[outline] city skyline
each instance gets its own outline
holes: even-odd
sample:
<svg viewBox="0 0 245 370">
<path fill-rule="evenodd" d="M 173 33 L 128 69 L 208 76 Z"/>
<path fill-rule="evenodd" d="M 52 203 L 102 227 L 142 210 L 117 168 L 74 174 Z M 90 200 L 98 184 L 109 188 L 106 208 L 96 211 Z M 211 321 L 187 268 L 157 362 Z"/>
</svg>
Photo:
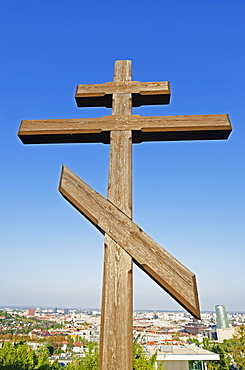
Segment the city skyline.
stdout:
<svg viewBox="0 0 245 370">
<path fill-rule="evenodd" d="M 36 310 L 61 310 L 59 311 L 65 310 L 72 311 L 77 310 L 82 312 L 83 311 L 96 311 L 100 312 L 102 308 L 94 307 L 79 307 L 69 306 L 69 304 L 65 306 L 60 306 L 56 307 L 52 306 L 44 306 L 38 305 L 40 306 L 28 305 L 18 305 L 8 306 L 4 305 L 0 306 L 0 310 L 9 309 L 14 309 L 27 310 L 32 308 Z M 148 312 L 155 313 L 153 312 L 172 313 L 185 313 L 189 316 L 191 317 L 192 315 L 182 308 L 174 310 L 162 310 L 138 309 L 134 309 L 133 312 Z M 244 314 L 245 310 L 243 311 L 226 311 L 227 314 Z M 207 313 L 211 313 L 216 314 L 216 312 L 215 308 L 212 310 L 204 310 L 200 312 L 204 314 Z"/>
<path fill-rule="evenodd" d="M 13 0 L 0 3 L 2 40 L 0 117 L 2 132 L 0 140 L 2 178 L 1 191 L 1 234 L 0 305 L 8 307 L 17 305 L 65 307 L 65 302 L 71 302 L 72 307 L 100 307 L 103 259 L 103 236 L 59 195 L 58 186 L 62 163 L 106 198 L 108 177 L 109 145 L 97 144 L 23 145 L 17 136 L 21 119 L 90 118 L 111 115 L 110 108 L 77 108 L 74 97 L 77 84 L 112 82 L 114 61 L 118 59 L 132 59 L 134 81 L 169 81 L 171 90 L 170 106 L 144 106 L 133 109 L 133 113 L 145 116 L 220 114 L 229 114 L 233 130 L 228 140 L 146 143 L 133 145 L 133 220 L 158 243 L 197 275 L 201 311 L 213 310 L 218 303 L 224 305 L 228 311 L 245 311 L 245 298 L 240 288 L 245 282 L 244 265 L 245 213 L 244 176 L 245 139 L 243 88 L 245 80 L 244 59 L 245 3 L 219 0 L 202 3 L 188 0 L 184 4 L 179 1 L 127 1 L 116 4 L 111 0 L 102 3 L 98 0 L 82 3 L 77 0 L 69 4 L 63 0 L 35 2 Z M 139 269 L 134 266 L 134 309 L 165 310 L 183 310 L 180 306 Z"/>
</svg>

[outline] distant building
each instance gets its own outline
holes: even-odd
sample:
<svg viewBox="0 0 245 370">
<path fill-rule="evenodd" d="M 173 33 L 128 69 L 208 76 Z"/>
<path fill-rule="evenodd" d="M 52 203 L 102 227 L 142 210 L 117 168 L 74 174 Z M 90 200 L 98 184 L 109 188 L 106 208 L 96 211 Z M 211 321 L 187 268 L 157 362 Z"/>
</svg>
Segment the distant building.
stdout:
<svg viewBox="0 0 245 370">
<path fill-rule="evenodd" d="M 198 322 L 194 322 L 196 321 L 189 323 L 184 326 L 184 330 L 188 333 L 192 335 L 200 334 L 202 332 L 203 328 L 203 324 Z"/>
<path fill-rule="evenodd" d="M 153 315 L 153 319 L 158 319 L 158 315 L 157 312 L 154 312 Z"/>
<path fill-rule="evenodd" d="M 202 335 L 207 338 L 211 340 L 217 340 L 217 332 L 216 328 L 204 328 L 202 331 Z"/>
<path fill-rule="evenodd" d="M 217 337 L 218 342 L 222 342 L 221 343 L 226 339 L 231 339 L 235 333 L 235 328 L 233 327 L 229 328 L 223 329 L 218 329 L 217 327 L 216 331 Z"/>
<path fill-rule="evenodd" d="M 36 308 L 29 308 L 28 313 L 27 315 L 30 316 L 35 316 L 36 310 Z"/>
<path fill-rule="evenodd" d="M 99 344 L 100 334 L 100 325 L 98 324 L 94 324 L 91 331 L 91 340 L 95 342 L 98 342 Z"/>
<path fill-rule="evenodd" d="M 216 340 L 221 343 L 226 339 L 231 339 L 235 333 L 235 328 L 229 326 L 229 323 L 225 307 L 222 305 L 217 305 L 216 307 L 215 305 L 216 315 L 216 327 L 211 327 L 203 329 L 202 334 L 212 340 Z"/>
<path fill-rule="evenodd" d="M 221 305 L 217 305 L 215 306 L 216 314 L 216 325 L 217 329 L 227 329 L 229 328 L 229 324 L 227 315 L 226 311 L 225 306 Z"/>
</svg>

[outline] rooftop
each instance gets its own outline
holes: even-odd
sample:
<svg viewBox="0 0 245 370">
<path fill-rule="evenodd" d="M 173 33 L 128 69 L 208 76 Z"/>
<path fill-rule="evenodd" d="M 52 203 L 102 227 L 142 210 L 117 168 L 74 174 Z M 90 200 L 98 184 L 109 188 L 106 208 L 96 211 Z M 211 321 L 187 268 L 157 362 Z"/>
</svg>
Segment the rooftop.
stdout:
<svg viewBox="0 0 245 370">
<path fill-rule="evenodd" d="M 157 359 L 167 361 L 180 360 L 178 361 L 184 360 L 188 361 L 193 360 L 201 361 L 212 360 L 218 360 L 220 359 L 218 354 L 209 351 L 194 345 L 161 345 L 159 346 L 147 346 L 147 351 L 151 354 L 155 353 L 156 349 L 158 354 Z"/>
</svg>

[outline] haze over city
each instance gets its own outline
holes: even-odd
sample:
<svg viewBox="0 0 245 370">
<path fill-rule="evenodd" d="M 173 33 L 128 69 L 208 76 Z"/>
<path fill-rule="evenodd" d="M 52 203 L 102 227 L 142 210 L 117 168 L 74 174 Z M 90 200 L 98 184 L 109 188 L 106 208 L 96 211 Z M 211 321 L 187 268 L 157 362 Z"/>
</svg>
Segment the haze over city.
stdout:
<svg viewBox="0 0 245 370">
<path fill-rule="evenodd" d="M 245 218 L 244 169 L 245 148 L 244 103 L 244 61 L 245 1 L 239 1 L 148 1 L 127 1 L 121 2 L 92 0 L 88 2 L 59 0 L 36 2 L 12 0 L 0 3 L 1 52 L 0 143 L 2 180 L 1 189 L 0 278 L 2 282 L 0 289 L 1 306 L 100 307 L 103 258 L 103 235 L 60 196 L 58 189 L 61 167 L 63 163 L 103 196 L 107 195 L 109 144 L 91 144 L 23 145 L 16 135 L 22 119 L 89 118 L 111 115 L 109 108 L 77 108 L 74 97 L 77 85 L 109 82 L 113 80 L 113 65 L 115 60 L 128 59 L 133 63 L 133 81 L 169 81 L 171 89 L 170 105 L 134 107 L 133 113 L 145 116 L 196 115 L 207 114 L 229 114 L 233 130 L 228 140 L 142 143 L 133 145 L 133 220 L 158 243 L 196 274 L 202 311 L 212 311 L 217 304 L 224 304 L 228 311 L 245 311 L 245 298 L 241 287 L 245 284 L 244 263 Z M 134 309 L 155 310 L 183 310 L 180 306 L 139 269 L 134 267 Z"/>
</svg>

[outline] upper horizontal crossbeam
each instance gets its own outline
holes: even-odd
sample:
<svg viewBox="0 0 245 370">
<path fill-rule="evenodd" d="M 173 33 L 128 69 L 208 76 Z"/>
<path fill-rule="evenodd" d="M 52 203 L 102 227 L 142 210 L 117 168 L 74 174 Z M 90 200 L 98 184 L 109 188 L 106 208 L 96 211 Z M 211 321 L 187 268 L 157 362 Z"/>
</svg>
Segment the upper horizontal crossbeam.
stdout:
<svg viewBox="0 0 245 370">
<path fill-rule="evenodd" d="M 139 143 L 145 141 L 193 140 L 222 139 L 227 139 L 232 129 L 228 115 L 224 114 L 218 115 L 208 115 L 164 116 L 143 117 L 138 115 L 119 115 L 106 116 L 99 118 L 73 119 L 39 120 L 22 120 L 18 135 L 24 144 L 69 143 L 78 143 L 95 142 L 110 143 L 110 131 L 122 131 L 131 130 L 133 133 L 133 143 Z"/>
<path fill-rule="evenodd" d="M 75 97 L 78 107 L 89 107 L 104 106 L 108 108 L 112 108 L 112 102 L 113 94 L 124 93 L 132 93 L 132 106 L 137 107 L 143 105 L 148 105 L 169 104 L 170 98 L 170 85 L 168 81 L 160 82 L 147 82 L 129 81 L 125 81 L 117 82 L 113 81 L 102 84 L 98 84 L 78 85 L 76 92 Z"/>
</svg>

